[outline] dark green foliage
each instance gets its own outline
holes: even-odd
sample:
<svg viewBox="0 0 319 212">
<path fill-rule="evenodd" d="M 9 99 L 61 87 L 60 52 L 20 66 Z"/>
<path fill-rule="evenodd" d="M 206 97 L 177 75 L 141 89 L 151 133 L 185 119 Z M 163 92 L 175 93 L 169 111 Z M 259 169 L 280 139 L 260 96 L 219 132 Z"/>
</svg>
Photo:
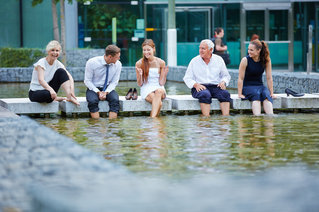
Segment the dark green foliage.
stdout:
<svg viewBox="0 0 319 212">
<path fill-rule="evenodd" d="M 32 6 L 35 6 L 42 3 L 44 1 L 42 0 L 32 0 Z M 78 1 L 76 2 L 83 3 L 87 1 L 93 2 L 92 1 L 94 0 L 77 0 Z M 74 0 L 67 0 L 70 5 L 73 1 Z M 55 3 L 58 3 L 59 1 L 60 0 L 55 0 Z"/>
<path fill-rule="evenodd" d="M 29 67 L 33 65 L 37 60 L 45 56 L 45 51 L 39 49 L 23 48 L 1 48 L 0 51 L 0 67 Z"/>
</svg>

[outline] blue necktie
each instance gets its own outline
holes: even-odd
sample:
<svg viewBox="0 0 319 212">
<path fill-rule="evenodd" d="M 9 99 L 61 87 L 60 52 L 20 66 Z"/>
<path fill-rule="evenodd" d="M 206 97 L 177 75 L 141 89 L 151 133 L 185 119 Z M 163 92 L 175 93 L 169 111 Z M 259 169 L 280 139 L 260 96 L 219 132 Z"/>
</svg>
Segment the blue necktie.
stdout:
<svg viewBox="0 0 319 212">
<path fill-rule="evenodd" d="M 103 87 L 103 91 L 105 91 L 107 87 L 108 79 L 109 65 L 110 64 L 106 64 L 106 73 L 105 82 Z"/>
</svg>

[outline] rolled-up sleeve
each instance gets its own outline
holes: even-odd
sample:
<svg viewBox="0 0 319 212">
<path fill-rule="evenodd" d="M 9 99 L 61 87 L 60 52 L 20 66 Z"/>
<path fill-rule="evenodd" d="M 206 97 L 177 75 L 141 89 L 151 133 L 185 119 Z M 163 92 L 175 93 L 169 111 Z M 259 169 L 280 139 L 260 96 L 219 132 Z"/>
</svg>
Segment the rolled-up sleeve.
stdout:
<svg viewBox="0 0 319 212">
<path fill-rule="evenodd" d="M 111 93 L 109 92 L 113 91 L 118 84 L 120 77 L 122 66 L 122 64 L 118 61 L 119 62 L 117 66 L 116 64 L 116 72 L 114 76 L 111 80 L 106 90 L 106 92 Z"/>
<path fill-rule="evenodd" d="M 91 90 L 95 92 L 98 92 L 99 90 L 93 83 L 93 78 L 94 72 L 93 74 L 94 67 L 90 60 L 86 63 L 85 71 L 85 75 L 84 80 L 85 85 L 87 86 L 89 90 Z"/>
<path fill-rule="evenodd" d="M 190 89 L 193 88 L 193 87 L 196 82 L 194 78 L 193 65 L 194 64 L 193 59 L 188 66 L 184 77 L 183 79 L 185 83 Z"/>
</svg>

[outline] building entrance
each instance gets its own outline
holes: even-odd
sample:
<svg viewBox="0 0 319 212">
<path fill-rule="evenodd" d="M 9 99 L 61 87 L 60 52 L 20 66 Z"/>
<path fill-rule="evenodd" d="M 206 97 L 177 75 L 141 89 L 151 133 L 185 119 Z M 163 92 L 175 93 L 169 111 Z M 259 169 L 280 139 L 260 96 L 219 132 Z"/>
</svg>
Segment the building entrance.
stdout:
<svg viewBox="0 0 319 212">
<path fill-rule="evenodd" d="M 212 28 L 212 7 L 176 7 L 176 19 L 177 41 L 177 64 L 187 66 L 192 58 L 199 54 L 199 44 L 201 40 L 211 38 Z"/>
<path fill-rule="evenodd" d="M 247 53 L 247 47 L 250 41 L 253 34 L 258 34 L 260 40 L 265 40 L 268 44 L 270 52 L 272 63 L 273 68 L 278 69 L 286 70 L 293 69 L 293 50 L 293 34 L 292 27 L 290 21 L 292 22 L 292 12 L 290 3 L 242 3 L 241 24 L 241 39 L 242 43 L 241 48 L 241 57 L 245 56 Z M 299 47 L 297 44 L 296 46 L 298 49 Z"/>
</svg>

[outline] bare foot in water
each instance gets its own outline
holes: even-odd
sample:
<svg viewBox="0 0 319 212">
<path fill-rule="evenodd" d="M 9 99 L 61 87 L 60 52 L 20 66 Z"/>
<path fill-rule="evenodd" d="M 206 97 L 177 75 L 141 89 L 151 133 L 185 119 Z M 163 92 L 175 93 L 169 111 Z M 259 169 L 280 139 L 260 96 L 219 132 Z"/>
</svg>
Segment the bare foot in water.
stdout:
<svg viewBox="0 0 319 212">
<path fill-rule="evenodd" d="M 66 98 L 64 97 L 57 97 L 53 100 L 60 102 L 64 100 L 66 100 Z"/>
<path fill-rule="evenodd" d="M 67 99 L 67 101 L 72 102 L 74 104 L 78 105 L 79 107 L 80 103 L 77 101 L 78 100 L 73 97 L 69 98 L 71 99 Z"/>
</svg>

